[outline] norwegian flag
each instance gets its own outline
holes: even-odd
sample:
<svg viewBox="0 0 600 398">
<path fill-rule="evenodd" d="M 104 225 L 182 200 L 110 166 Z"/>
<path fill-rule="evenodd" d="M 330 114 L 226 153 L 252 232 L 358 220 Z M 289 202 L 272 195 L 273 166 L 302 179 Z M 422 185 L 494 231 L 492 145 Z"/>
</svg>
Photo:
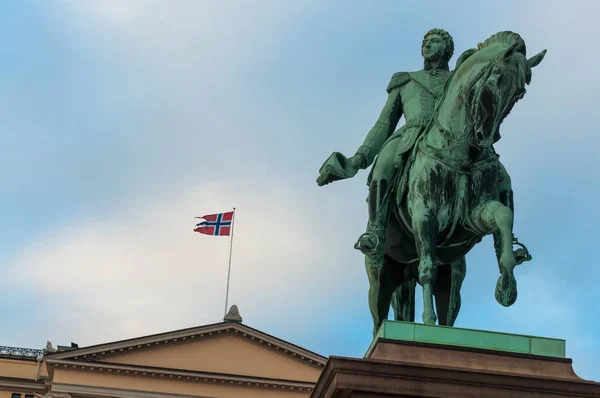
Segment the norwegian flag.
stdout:
<svg viewBox="0 0 600 398">
<path fill-rule="evenodd" d="M 203 234 L 215 236 L 230 236 L 234 213 L 233 211 L 230 212 L 206 215 L 199 217 L 194 217 L 203 220 L 195 225 L 194 231 Z"/>
</svg>

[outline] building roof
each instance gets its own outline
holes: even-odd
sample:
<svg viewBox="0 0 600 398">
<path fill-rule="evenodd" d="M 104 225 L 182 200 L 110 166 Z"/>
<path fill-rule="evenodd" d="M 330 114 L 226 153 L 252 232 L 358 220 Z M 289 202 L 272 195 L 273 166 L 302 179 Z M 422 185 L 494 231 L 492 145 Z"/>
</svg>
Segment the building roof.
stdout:
<svg viewBox="0 0 600 398">
<path fill-rule="evenodd" d="M 315 367 L 322 369 L 328 358 L 240 323 L 228 322 L 217 323 L 184 329 L 129 339 L 85 347 L 71 349 L 67 351 L 61 351 L 47 355 L 47 362 L 50 363 L 56 360 L 87 361 L 94 359 L 103 358 L 121 354 L 125 351 L 141 350 L 159 345 L 180 343 L 190 340 L 208 338 L 222 334 L 233 333 L 295 358 L 301 361 L 305 361 Z"/>
<path fill-rule="evenodd" d="M 199 382 L 206 385 L 247 387 L 305 393 L 312 391 L 316 377 L 323 369 L 327 359 L 318 354 L 235 321 L 226 321 L 218 323 L 85 347 L 74 348 L 66 351 L 47 353 L 45 359 L 49 376 L 53 381 L 55 372 L 81 371 L 99 375 L 95 377 L 125 376 L 163 380 L 178 380 L 182 382 Z M 52 391 L 75 391 L 82 388 L 89 394 L 99 393 L 91 386 L 78 386 L 52 381 Z M 252 366 L 247 355 L 250 352 L 270 360 L 273 365 L 266 368 Z M 204 356 L 219 355 L 219 364 L 202 362 Z M 224 363 L 232 363 L 231 368 L 220 366 Z M 284 362 L 274 362 L 276 357 L 281 358 Z"/>
</svg>

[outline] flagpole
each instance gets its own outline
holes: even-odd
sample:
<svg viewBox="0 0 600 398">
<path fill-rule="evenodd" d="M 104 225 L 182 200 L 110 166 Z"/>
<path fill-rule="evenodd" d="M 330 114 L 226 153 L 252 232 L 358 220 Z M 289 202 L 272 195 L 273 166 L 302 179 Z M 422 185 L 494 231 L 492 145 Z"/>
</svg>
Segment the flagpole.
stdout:
<svg viewBox="0 0 600 398">
<path fill-rule="evenodd" d="M 230 282 L 231 262 L 232 254 L 233 240 L 235 217 L 235 208 L 234 206 L 233 210 L 230 241 L 229 259 L 228 272 L 227 278 L 226 293 L 225 304 L 224 317 L 227 313 L 228 309 L 228 302 L 229 286 Z"/>
</svg>

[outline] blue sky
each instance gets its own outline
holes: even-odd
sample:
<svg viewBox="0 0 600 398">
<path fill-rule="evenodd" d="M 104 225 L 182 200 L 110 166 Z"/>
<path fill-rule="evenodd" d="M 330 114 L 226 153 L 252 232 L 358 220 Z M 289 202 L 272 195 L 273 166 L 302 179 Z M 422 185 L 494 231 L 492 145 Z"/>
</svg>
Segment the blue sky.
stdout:
<svg viewBox="0 0 600 398">
<path fill-rule="evenodd" d="M 40 1 L 0 2 L 1 106 L 4 151 L 0 161 L 0 201 L 4 223 L 0 231 L 0 310 L 3 314 L 0 345 L 42 347 L 46 343 L 87 345 L 219 321 L 223 312 L 228 240 L 193 234 L 193 216 L 237 208 L 230 302 L 238 304 L 245 323 L 326 355 L 362 356 L 370 341 L 371 321 L 366 301 L 367 282 L 361 255 L 351 248 L 366 223 L 366 174 L 321 189 L 315 184 L 318 168 L 332 151 L 352 154 L 375 121 L 386 98 L 384 90 L 393 72 L 421 68 L 420 45 L 424 33 L 432 27 L 446 28 L 454 37 L 457 55 L 500 30 L 513 30 L 525 37 L 530 57 L 547 47 L 546 59 L 536 68 L 527 94 L 505 121 L 497 150 L 512 177 L 516 204 L 515 234 L 531 249 L 534 260 L 518 268 L 519 298 L 508 310 L 496 304 L 493 293 L 498 271 L 490 238 L 469 253 L 462 309 L 456 326 L 567 339 L 567 353 L 580 377 L 599 380 L 600 330 L 596 231 L 600 214 L 595 202 L 600 192 L 597 115 L 600 79 L 594 69 L 600 62 L 596 48 L 600 3 L 595 1 L 413 2 L 271 1 L 241 2 L 112 0 L 108 1 Z"/>
</svg>

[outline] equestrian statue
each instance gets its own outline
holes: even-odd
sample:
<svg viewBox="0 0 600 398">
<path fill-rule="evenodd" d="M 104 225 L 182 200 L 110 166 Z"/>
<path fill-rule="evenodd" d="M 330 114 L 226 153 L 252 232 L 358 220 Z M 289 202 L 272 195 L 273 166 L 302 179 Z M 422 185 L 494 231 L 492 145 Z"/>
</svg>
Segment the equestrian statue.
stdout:
<svg viewBox="0 0 600 398">
<path fill-rule="evenodd" d="M 546 50 L 527 60 L 525 41 L 515 32 L 500 32 L 461 54 L 452 72 L 448 65 L 455 49 L 452 37 L 443 29 L 431 29 L 424 37 L 421 48 L 425 67 L 417 72 L 395 73 L 387 87 L 388 99 L 377 121 L 353 157 L 348 158 L 335 151 L 319 170 L 318 185 L 323 186 L 335 181 L 354 177 L 359 169 L 371 168 L 368 178 L 368 220 L 366 232 L 359 237 L 354 247 L 363 253 L 369 282 L 369 305 L 376 333 L 392 305 L 396 320 L 414 322 L 416 283 L 422 285 L 424 309 L 422 319 L 424 323 L 453 326 L 460 309 L 460 289 L 466 274 L 466 254 L 488 234 L 492 234 L 500 272 L 495 291 L 496 300 L 507 308 L 517 300 L 517 286 L 513 271 L 515 266 L 532 258 L 529 252 L 513 235 L 514 204 L 510 178 L 493 146 L 500 138 L 499 127 L 514 105 L 525 93 L 525 86 L 530 84 L 532 71 L 544 58 Z M 403 114 L 406 122 L 395 130 Z M 513 252 L 513 245 L 522 246 Z"/>
</svg>

